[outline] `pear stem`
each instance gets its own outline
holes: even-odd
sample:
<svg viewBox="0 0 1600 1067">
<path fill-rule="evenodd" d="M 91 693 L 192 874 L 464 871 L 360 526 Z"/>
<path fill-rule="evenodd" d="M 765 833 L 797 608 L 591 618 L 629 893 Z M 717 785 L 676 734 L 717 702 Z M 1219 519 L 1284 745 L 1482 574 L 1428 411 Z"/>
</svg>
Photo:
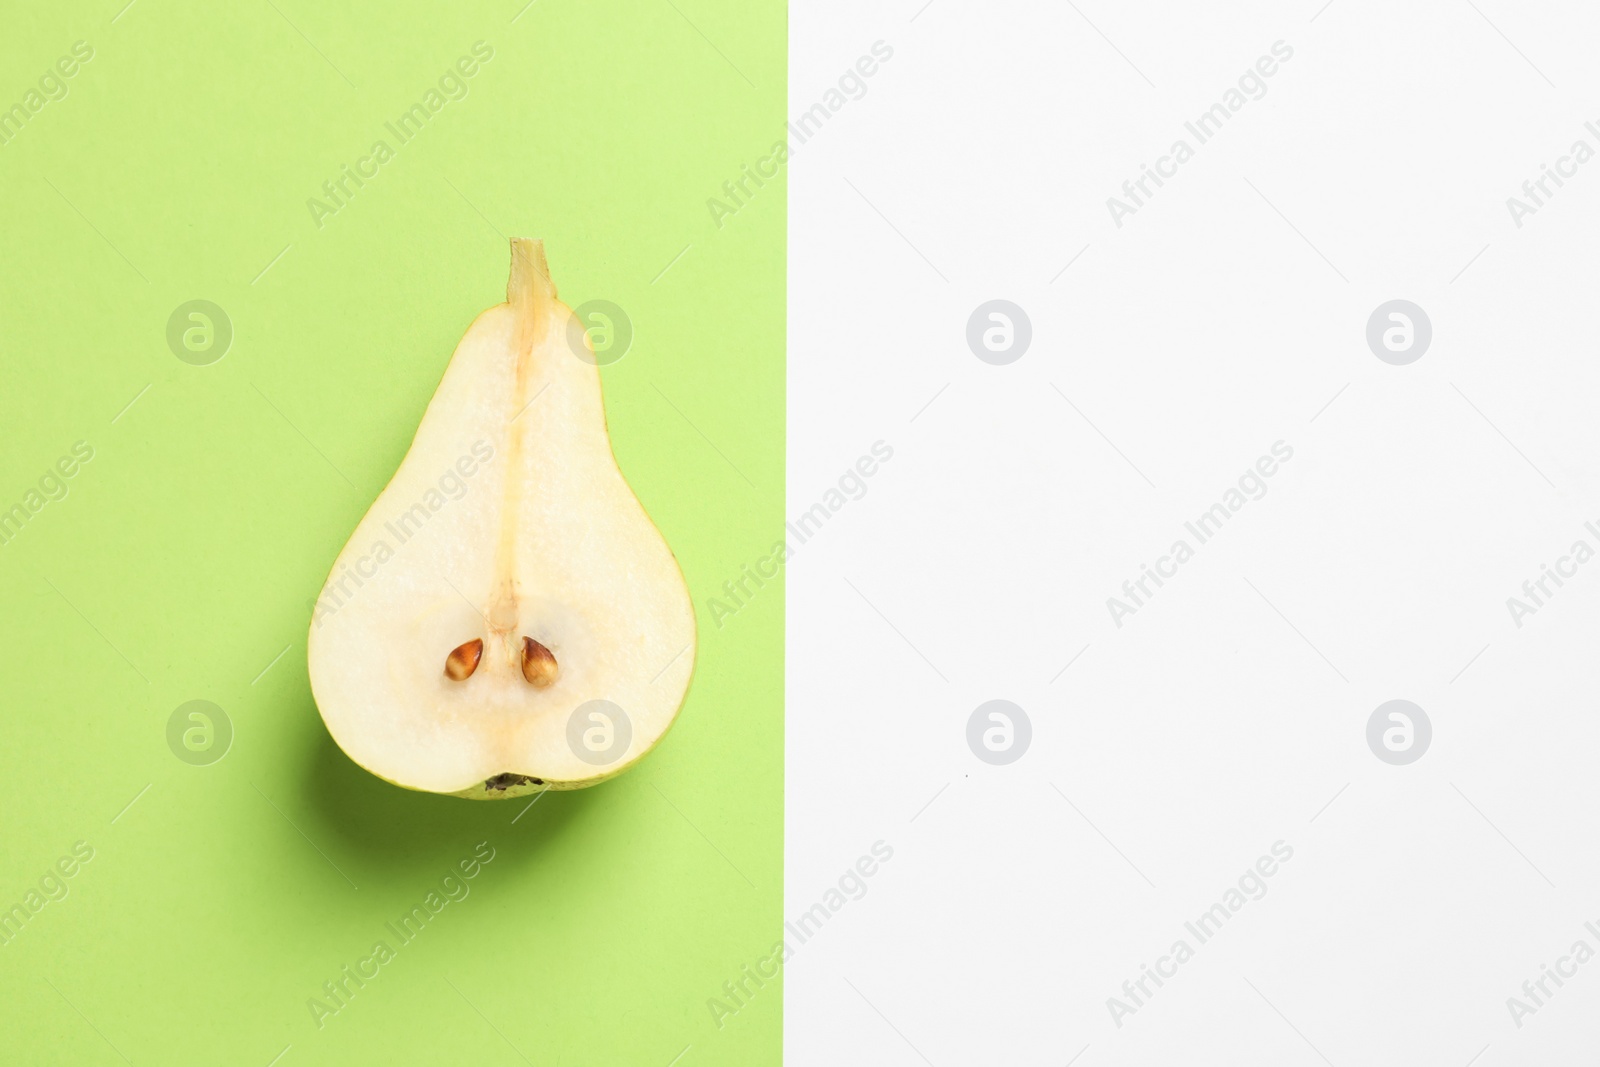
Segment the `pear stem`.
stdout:
<svg viewBox="0 0 1600 1067">
<path fill-rule="evenodd" d="M 513 576 L 517 527 L 520 516 L 516 479 L 521 466 L 526 426 L 516 423 L 533 398 L 529 395 L 534 375 L 533 348 L 548 330 L 557 296 L 541 238 L 511 238 L 511 265 L 507 288 L 507 303 L 513 311 L 512 355 L 515 361 L 512 396 L 512 424 L 509 429 L 506 463 L 507 485 L 496 562 L 497 580 L 487 615 L 493 635 L 499 639 L 507 662 L 514 665 L 522 650 L 510 635 L 518 620 L 516 580 Z"/>
<path fill-rule="evenodd" d="M 550 276 L 543 241 L 537 238 L 511 238 L 512 262 L 507 288 L 507 302 L 515 310 L 518 327 L 518 340 L 532 342 L 532 329 L 524 339 L 522 326 L 533 327 L 548 312 L 550 303 L 558 296 Z M 519 355 L 526 351 L 526 345 L 518 344 Z"/>
</svg>

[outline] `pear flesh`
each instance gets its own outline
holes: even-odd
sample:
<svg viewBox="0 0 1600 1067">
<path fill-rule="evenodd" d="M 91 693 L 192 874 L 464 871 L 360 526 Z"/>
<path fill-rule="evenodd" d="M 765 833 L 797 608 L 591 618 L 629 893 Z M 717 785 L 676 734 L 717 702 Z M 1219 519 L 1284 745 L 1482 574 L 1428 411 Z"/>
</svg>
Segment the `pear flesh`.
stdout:
<svg viewBox="0 0 1600 1067">
<path fill-rule="evenodd" d="M 461 340 L 400 467 L 340 553 L 317 606 L 308 643 L 309 676 L 317 705 L 332 737 L 355 762 L 388 781 L 412 789 L 487 799 L 593 785 L 633 765 L 672 724 L 687 690 L 695 657 L 695 621 L 688 591 L 674 556 L 621 475 L 607 433 L 597 365 L 583 328 L 557 297 L 539 240 L 514 239 L 507 301 L 480 314 Z"/>
</svg>

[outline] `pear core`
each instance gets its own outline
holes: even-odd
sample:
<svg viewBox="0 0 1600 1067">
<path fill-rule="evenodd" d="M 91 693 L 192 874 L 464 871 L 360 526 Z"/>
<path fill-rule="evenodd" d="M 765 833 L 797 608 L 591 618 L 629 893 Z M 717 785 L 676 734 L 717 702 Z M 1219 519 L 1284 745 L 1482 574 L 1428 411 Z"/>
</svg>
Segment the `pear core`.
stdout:
<svg viewBox="0 0 1600 1067">
<path fill-rule="evenodd" d="M 397 472 L 361 521 L 335 562 L 317 605 L 308 643 L 309 676 L 318 708 L 332 737 L 358 765 L 402 787 L 487 800 L 593 785 L 635 764 L 669 729 L 686 695 L 696 654 L 693 607 L 677 561 L 620 473 L 608 437 L 597 365 L 585 329 L 557 297 L 540 240 L 514 238 L 507 301 L 480 314 L 459 343 Z"/>
</svg>

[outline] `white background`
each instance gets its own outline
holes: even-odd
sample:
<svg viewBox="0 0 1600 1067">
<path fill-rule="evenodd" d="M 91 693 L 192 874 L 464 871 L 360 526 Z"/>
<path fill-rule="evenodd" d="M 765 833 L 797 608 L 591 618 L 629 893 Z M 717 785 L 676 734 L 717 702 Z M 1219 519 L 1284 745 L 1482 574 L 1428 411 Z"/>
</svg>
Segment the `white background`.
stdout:
<svg viewBox="0 0 1600 1067">
<path fill-rule="evenodd" d="M 1518 629 L 1505 602 L 1600 519 L 1596 269 L 1600 160 L 1589 163 L 1518 229 L 1505 201 L 1600 121 L 1599 12 L 1578 3 L 1447 2 L 1169 3 L 808 0 L 791 8 L 791 116 L 807 110 L 880 38 L 895 54 L 794 158 L 790 168 L 789 515 L 804 513 L 880 438 L 895 454 L 788 564 L 787 915 L 797 920 L 879 839 L 895 854 L 786 966 L 786 1051 L 789 1064 L 1027 1064 L 1498 1065 L 1590 1062 L 1600 1041 L 1600 960 L 1589 962 L 1518 1028 L 1505 1003 L 1600 921 L 1596 611 L 1600 609 L 1600 560 L 1589 563 Z M 1281 439 L 1295 456 L 1120 630 L 1105 603 Z M 1156 158 L 1280 39 L 1294 57 L 1120 229 L 1105 201 Z M 1159 957 L 1279 839 L 1294 857 L 1136 1013 L 1115 1024 L 1106 1002 Z M 1364 340 L 1372 310 L 1396 297 L 1417 302 L 1433 322 L 1432 347 L 1409 367 L 1381 363 Z M 1015 301 L 1032 318 L 1032 346 L 1008 367 L 979 362 L 965 342 L 968 315 L 994 297 Z M 1367 717 L 1395 697 L 1416 701 L 1433 722 L 1432 747 L 1409 767 L 1384 764 L 1366 746 Z M 1008 767 L 980 762 L 965 741 L 971 711 L 996 697 L 1017 702 L 1032 720 L 1031 747 Z"/>
</svg>

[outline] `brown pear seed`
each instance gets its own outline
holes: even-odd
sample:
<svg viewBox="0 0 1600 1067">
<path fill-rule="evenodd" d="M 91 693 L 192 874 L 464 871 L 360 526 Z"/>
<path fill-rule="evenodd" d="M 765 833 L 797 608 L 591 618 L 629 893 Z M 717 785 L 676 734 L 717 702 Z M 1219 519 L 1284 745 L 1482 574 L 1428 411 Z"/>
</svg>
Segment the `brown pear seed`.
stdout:
<svg viewBox="0 0 1600 1067">
<path fill-rule="evenodd" d="M 521 666 L 523 677 L 536 688 L 544 689 L 555 682 L 558 672 L 558 665 L 556 659 L 547 647 L 532 638 L 524 636 Z"/>
<path fill-rule="evenodd" d="M 461 681 L 471 676 L 477 668 L 482 656 L 484 642 L 480 639 L 473 639 L 457 647 L 448 655 L 444 670 L 445 675 L 454 681 Z"/>
</svg>

